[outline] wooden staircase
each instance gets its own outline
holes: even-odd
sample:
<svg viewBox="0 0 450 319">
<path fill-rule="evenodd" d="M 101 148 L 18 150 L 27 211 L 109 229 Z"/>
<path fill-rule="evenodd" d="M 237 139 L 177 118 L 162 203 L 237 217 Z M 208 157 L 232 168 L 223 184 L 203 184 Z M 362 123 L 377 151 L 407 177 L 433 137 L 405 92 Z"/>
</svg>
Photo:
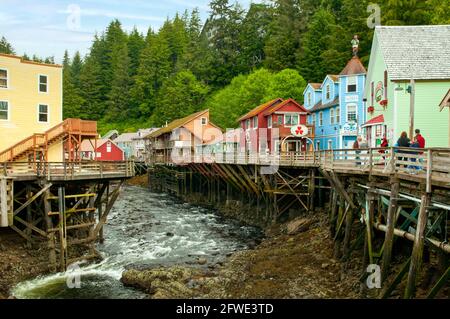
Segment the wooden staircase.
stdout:
<svg viewBox="0 0 450 319">
<path fill-rule="evenodd" d="M 0 162 L 12 162 L 33 155 L 34 162 L 38 159 L 47 161 L 47 155 L 49 146 L 72 136 L 79 136 L 74 140 L 81 142 L 82 137 L 91 138 L 97 138 L 97 123 L 94 121 L 87 121 L 79 119 L 67 119 L 43 133 L 36 133 L 24 139 L 5 150 L 0 153 Z"/>
</svg>

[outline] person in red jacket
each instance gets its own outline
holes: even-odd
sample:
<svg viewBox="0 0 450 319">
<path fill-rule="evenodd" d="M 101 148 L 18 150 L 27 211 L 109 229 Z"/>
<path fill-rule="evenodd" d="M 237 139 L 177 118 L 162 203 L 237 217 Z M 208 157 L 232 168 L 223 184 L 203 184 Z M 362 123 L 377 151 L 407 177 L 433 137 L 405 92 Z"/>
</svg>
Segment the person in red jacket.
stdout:
<svg viewBox="0 0 450 319">
<path fill-rule="evenodd" d="M 425 142 L 426 144 L 425 140 L 421 134 L 420 135 L 420 131 L 421 130 L 417 129 L 415 131 L 416 136 L 415 134 L 415 139 L 418 143 L 419 144 L 419 148 L 425 148 Z"/>
</svg>

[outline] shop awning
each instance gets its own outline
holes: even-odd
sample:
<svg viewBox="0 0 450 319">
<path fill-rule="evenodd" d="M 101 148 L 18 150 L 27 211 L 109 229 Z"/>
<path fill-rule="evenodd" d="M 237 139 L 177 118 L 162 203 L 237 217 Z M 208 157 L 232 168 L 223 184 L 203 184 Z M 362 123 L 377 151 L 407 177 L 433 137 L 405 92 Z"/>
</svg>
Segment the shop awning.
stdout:
<svg viewBox="0 0 450 319">
<path fill-rule="evenodd" d="M 384 117 L 383 115 L 379 115 L 366 122 L 366 123 L 362 125 L 362 127 L 366 127 L 371 126 L 382 124 L 384 123 Z"/>
</svg>

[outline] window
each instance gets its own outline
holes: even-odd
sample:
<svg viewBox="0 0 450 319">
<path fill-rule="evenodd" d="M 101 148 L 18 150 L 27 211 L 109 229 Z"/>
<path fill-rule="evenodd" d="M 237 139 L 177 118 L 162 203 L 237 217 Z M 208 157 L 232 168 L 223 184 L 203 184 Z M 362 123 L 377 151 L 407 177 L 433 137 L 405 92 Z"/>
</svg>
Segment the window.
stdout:
<svg viewBox="0 0 450 319">
<path fill-rule="evenodd" d="M 316 114 L 314 114 L 316 113 L 312 114 L 312 125 L 314 125 L 315 127 L 316 121 Z"/>
<path fill-rule="evenodd" d="M 326 98 L 328 101 L 331 97 L 331 88 L 329 84 L 326 86 Z"/>
<path fill-rule="evenodd" d="M 107 153 L 111 153 L 112 149 L 111 141 L 110 143 L 108 140 L 107 145 Z"/>
<path fill-rule="evenodd" d="M 247 119 L 246 122 L 246 127 L 245 125 L 246 129 L 250 129 L 250 119 Z"/>
<path fill-rule="evenodd" d="M 207 123 L 207 118 L 203 117 L 202 116 L 201 121 L 202 125 L 206 125 Z"/>
<path fill-rule="evenodd" d="M 337 107 L 336 110 L 336 114 L 335 116 L 336 120 L 336 124 L 339 124 L 340 122 L 340 107 Z"/>
<path fill-rule="evenodd" d="M 5 69 L 0 69 L 0 88 L 8 88 L 8 71 Z"/>
<path fill-rule="evenodd" d="M 253 127 L 255 130 L 258 126 L 258 118 L 256 115 L 253 119 Z"/>
<path fill-rule="evenodd" d="M 39 103 L 38 110 L 38 121 L 41 122 L 47 123 L 48 121 L 48 105 L 40 104 Z"/>
<path fill-rule="evenodd" d="M 272 115 L 270 115 L 269 117 L 268 115 L 267 122 L 268 124 L 268 128 L 272 128 Z"/>
<path fill-rule="evenodd" d="M 330 124 L 334 124 L 335 122 L 335 112 L 333 108 L 331 109 L 330 110 Z"/>
<path fill-rule="evenodd" d="M 278 115 L 277 117 L 277 121 L 278 125 L 283 125 L 283 116 L 282 115 Z"/>
<path fill-rule="evenodd" d="M 355 104 L 348 104 L 347 107 L 347 122 L 356 122 L 357 118 L 357 108 Z"/>
<path fill-rule="evenodd" d="M 332 150 L 333 148 L 333 144 L 332 140 L 328 140 L 328 150 Z"/>
<path fill-rule="evenodd" d="M 298 114 L 286 114 L 285 117 L 285 125 L 288 126 L 293 126 L 298 125 Z"/>
<path fill-rule="evenodd" d="M 308 106 L 311 106 L 312 104 L 311 92 L 308 92 L 307 96 L 307 100 Z"/>
<path fill-rule="evenodd" d="M 0 101 L 0 120 L 8 121 L 9 119 L 9 105 L 7 101 Z"/>
<path fill-rule="evenodd" d="M 316 150 L 320 150 L 320 141 L 317 141 L 316 144 Z"/>
<path fill-rule="evenodd" d="M 47 93 L 48 91 L 48 77 L 45 75 L 39 75 L 39 92 Z"/>
<path fill-rule="evenodd" d="M 349 93 L 358 91 L 357 90 L 357 78 L 353 76 L 354 77 L 348 77 L 347 80 L 347 92 Z"/>
</svg>

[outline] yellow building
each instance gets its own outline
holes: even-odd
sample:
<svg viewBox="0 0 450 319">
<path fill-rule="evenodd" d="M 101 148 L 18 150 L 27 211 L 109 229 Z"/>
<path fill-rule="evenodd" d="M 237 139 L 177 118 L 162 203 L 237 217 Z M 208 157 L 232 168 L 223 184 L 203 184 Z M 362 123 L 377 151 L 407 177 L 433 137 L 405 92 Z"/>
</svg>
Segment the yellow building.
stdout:
<svg viewBox="0 0 450 319">
<path fill-rule="evenodd" d="M 42 135 L 36 135 L 36 133 L 44 133 L 62 122 L 62 66 L 38 63 L 24 60 L 16 56 L 0 54 L 0 154 L 24 140 L 29 138 L 29 142 L 21 143 L 23 148 L 34 142 L 38 144 L 46 138 Z M 48 146 L 48 161 L 63 161 L 63 141 L 59 140 Z M 13 156 L 15 160 L 27 156 L 29 152 L 19 154 L 20 148 L 14 150 Z M 3 160 L 0 157 L 0 162 L 5 160 L 13 160 L 3 153 Z"/>
</svg>

